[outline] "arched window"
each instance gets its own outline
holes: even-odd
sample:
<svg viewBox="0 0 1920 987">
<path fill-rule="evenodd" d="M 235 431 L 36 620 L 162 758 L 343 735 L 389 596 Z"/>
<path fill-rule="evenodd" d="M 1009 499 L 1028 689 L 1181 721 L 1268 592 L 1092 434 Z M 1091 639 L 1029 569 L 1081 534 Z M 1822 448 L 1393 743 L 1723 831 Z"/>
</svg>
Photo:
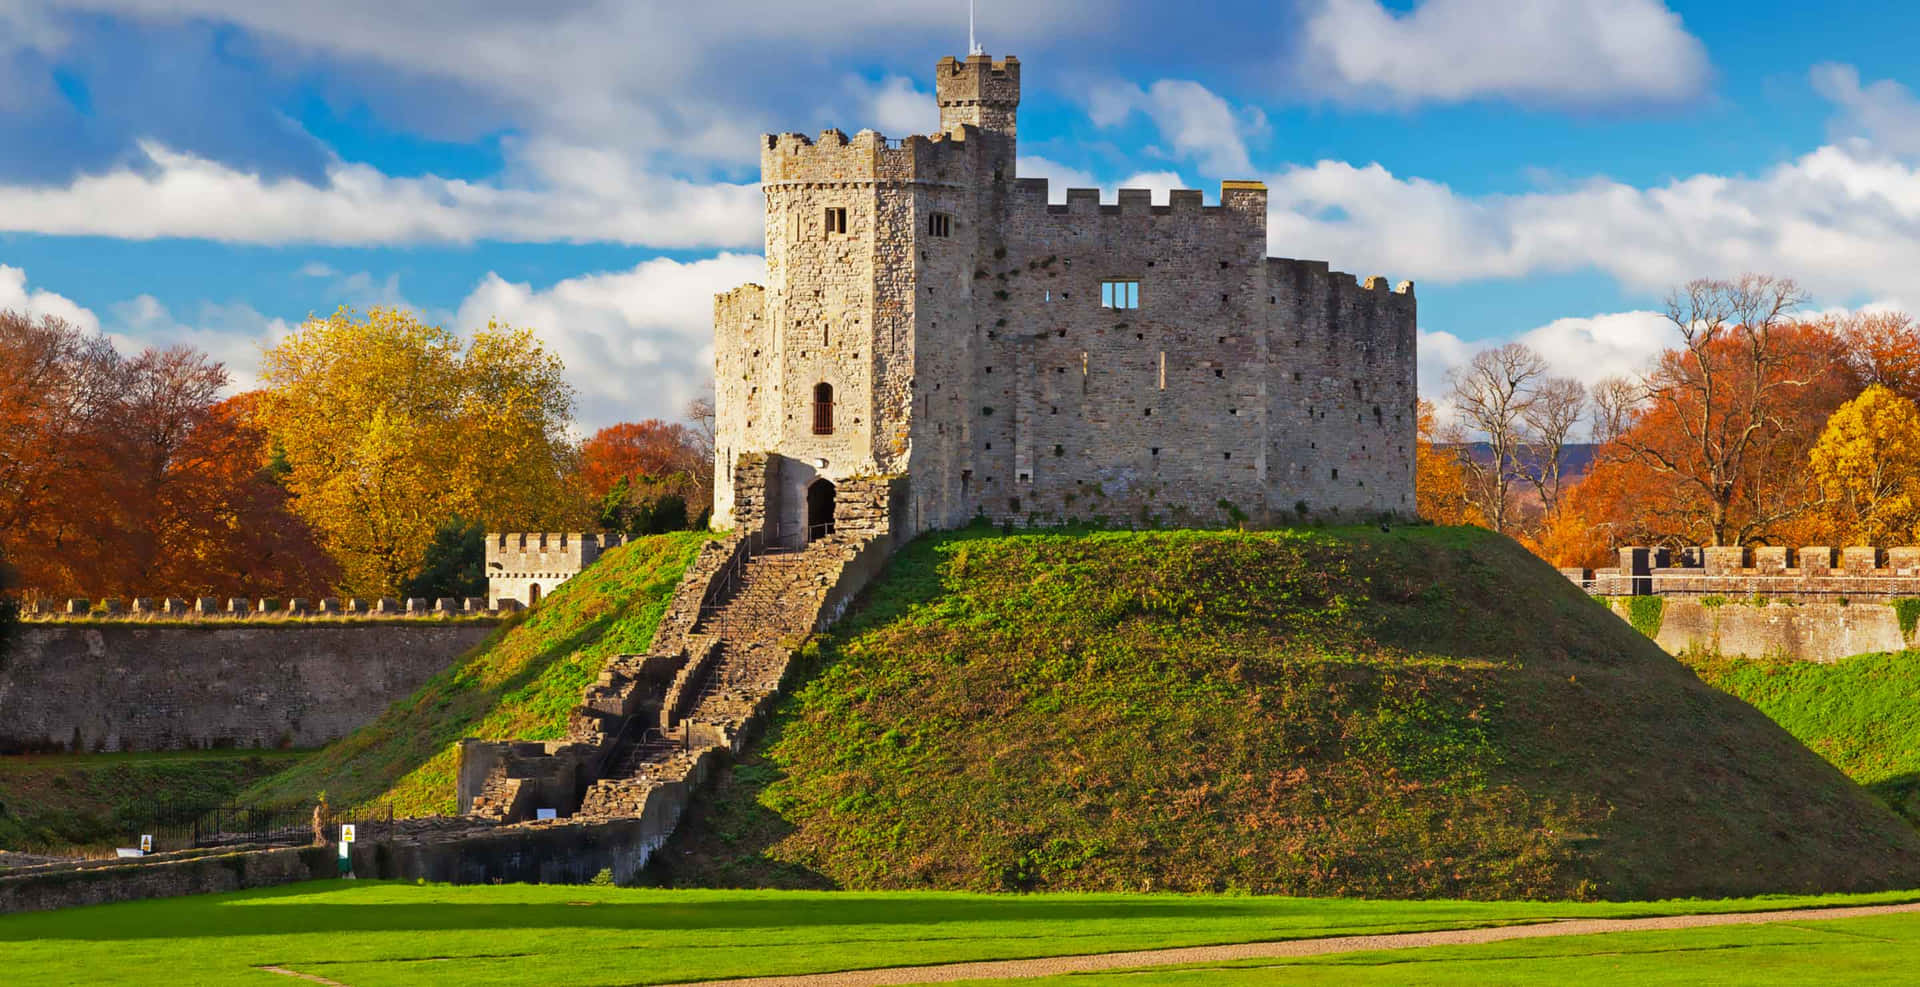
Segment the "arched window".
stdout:
<svg viewBox="0 0 1920 987">
<path fill-rule="evenodd" d="M 834 430 L 833 419 L 833 389 L 830 384 L 822 382 L 815 385 L 814 392 L 813 435 L 832 435 Z"/>
</svg>

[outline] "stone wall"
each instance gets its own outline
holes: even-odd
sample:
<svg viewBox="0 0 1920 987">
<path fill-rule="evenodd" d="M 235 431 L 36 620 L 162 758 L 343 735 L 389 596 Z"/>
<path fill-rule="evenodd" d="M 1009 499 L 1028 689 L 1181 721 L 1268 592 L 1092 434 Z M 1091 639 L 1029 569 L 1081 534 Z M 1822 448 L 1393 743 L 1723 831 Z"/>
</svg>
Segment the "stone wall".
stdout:
<svg viewBox="0 0 1920 987">
<path fill-rule="evenodd" d="M 1796 602 L 1766 598 L 1764 602 L 1750 598 L 1674 597 L 1663 599 L 1660 624 L 1652 639 L 1671 654 L 1699 651 L 1746 657 L 1831 662 L 1859 654 L 1901 650 L 1912 646 L 1902 631 L 1894 605 L 1870 599 L 1857 602 Z M 1628 597 L 1608 601 L 1617 614 L 1630 619 Z"/>
<path fill-rule="evenodd" d="M 336 875 L 337 865 L 333 846 L 266 849 L 245 848 L 221 852 L 189 852 L 165 858 L 94 861 L 77 866 L 55 865 L 0 875 L 0 914 L 44 910 L 153 898 L 224 892 L 271 886 Z"/>
<path fill-rule="evenodd" d="M 491 621 L 445 621 L 284 624 L 93 622 L 21 624 L 0 660 L 0 751 L 69 750 L 94 751 L 157 750 L 227 746 L 261 748 L 321 746 L 372 720 L 391 703 L 405 697 L 495 630 Z"/>
</svg>

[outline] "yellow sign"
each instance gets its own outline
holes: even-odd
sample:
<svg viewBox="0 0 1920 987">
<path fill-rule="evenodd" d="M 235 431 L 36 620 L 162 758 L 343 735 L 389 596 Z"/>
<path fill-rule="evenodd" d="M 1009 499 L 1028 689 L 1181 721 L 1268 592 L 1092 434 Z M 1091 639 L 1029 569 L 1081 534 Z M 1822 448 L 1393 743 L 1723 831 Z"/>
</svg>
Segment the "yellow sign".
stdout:
<svg viewBox="0 0 1920 987">
<path fill-rule="evenodd" d="M 142 834 L 140 838 L 140 849 L 143 854 L 152 852 L 153 837 L 149 834 Z"/>
<path fill-rule="evenodd" d="M 355 826 L 352 824 L 343 824 L 341 828 L 341 843 L 348 844 L 355 842 Z"/>
</svg>

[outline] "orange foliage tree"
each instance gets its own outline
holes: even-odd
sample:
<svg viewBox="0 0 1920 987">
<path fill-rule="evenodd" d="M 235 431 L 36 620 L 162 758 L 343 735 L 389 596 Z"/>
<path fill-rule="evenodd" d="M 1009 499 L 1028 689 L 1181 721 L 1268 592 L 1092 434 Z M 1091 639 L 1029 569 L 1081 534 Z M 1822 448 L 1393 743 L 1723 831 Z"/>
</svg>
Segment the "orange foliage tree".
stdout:
<svg viewBox="0 0 1920 987">
<path fill-rule="evenodd" d="M 223 367 L 191 348 L 151 349 L 126 360 L 104 339 L 53 319 L 0 313 L 0 364 L 21 372 L 0 376 L 0 540 L 26 592 L 34 596 L 295 595 L 324 591 L 330 568 L 307 531 L 286 512 L 285 496 L 266 469 L 264 433 L 246 423 L 239 407 L 218 402 L 228 379 Z"/>
<path fill-rule="evenodd" d="M 1418 402 L 1416 446 L 1416 499 L 1419 516 L 1440 525 L 1486 525 L 1485 517 L 1474 505 L 1469 489 L 1470 481 L 1462 447 L 1456 444 L 1444 447 L 1436 445 L 1436 410 L 1433 402 L 1424 399 Z"/>
<path fill-rule="evenodd" d="M 1780 535 L 1818 498 L 1806 480 L 1805 457 L 1830 412 L 1859 390 L 1838 338 L 1828 325 L 1794 321 L 1790 315 L 1802 298 L 1797 285 L 1787 280 L 1749 274 L 1733 281 L 1693 281 L 1669 301 L 1669 314 L 1682 344 L 1662 354 L 1652 369 L 1602 412 L 1612 438 L 1603 445 L 1584 502 L 1593 523 L 1605 524 L 1617 543 L 1738 545 Z"/>
<path fill-rule="evenodd" d="M 604 512 L 610 519 L 628 507 L 646 511 L 670 496 L 683 500 L 690 520 L 711 509 L 712 498 L 710 445 L 703 443 L 695 427 L 653 419 L 636 423 L 620 423 L 602 428 L 582 445 L 577 479 L 587 500 L 606 506 Z M 605 504 L 611 496 L 621 504 Z"/>
</svg>

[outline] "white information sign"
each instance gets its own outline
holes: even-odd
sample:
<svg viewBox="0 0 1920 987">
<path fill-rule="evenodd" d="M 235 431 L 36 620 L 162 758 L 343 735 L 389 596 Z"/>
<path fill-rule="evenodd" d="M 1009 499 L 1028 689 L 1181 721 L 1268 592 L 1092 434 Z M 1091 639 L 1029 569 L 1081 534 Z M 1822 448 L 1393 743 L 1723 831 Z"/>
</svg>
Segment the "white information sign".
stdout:
<svg viewBox="0 0 1920 987">
<path fill-rule="evenodd" d="M 143 854 L 152 853 L 153 838 L 151 834 L 142 834 L 140 838 L 140 849 Z"/>
<path fill-rule="evenodd" d="M 355 842 L 355 824 L 343 824 L 341 827 L 341 839 L 340 841 L 343 845 Z"/>
</svg>

